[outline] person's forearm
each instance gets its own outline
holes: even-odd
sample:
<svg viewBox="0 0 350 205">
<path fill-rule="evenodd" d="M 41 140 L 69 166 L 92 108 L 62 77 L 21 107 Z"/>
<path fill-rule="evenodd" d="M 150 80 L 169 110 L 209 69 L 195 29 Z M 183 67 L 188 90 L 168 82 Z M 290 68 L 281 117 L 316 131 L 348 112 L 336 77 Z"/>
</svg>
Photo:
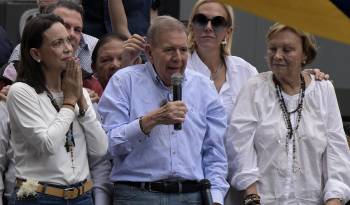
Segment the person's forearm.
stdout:
<svg viewBox="0 0 350 205">
<path fill-rule="evenodd" d="M 110 0 L 108 1 L 109 7 L 109 11 L 112 27 L 113 31 L 124 35 L 127 37 L 131 36 L 130 35 L 128 28 L 128 26 L 127 19 L 122 1 L 123 0 Z"/>
<path fill-rule="evenodd" d="M 246 190 L 245 192 L 245 196 L 252 194 L 258 194 L 256 186 L 256 182 L 255 182 L 249 186 Z"/>
<path fill-rule="evenodd" d="M 341 205 L 342 203 L 340 199 L 336 198 L 331 198 L 333 199 L 330 199 L 326 201 L 326 205 Z"/>
</svg>

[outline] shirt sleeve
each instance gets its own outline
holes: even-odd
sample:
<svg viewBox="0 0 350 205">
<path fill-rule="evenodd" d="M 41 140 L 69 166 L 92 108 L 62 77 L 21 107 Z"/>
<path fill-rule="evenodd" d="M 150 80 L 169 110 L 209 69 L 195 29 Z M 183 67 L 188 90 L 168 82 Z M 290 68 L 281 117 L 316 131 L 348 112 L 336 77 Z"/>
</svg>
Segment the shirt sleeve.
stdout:
<svg viewBox="0 0 350 205">
<path fill-rule="evenodd" d="M 211 192 L 213 199 L 215 203 L 223 204 L 225 196 L 228 190 L 229 186 L 226 180 L 228 167 L 227 164 L 227 158 L 224 143 L 224 136 L 226 129 L 226 124 L 227 120 L 224 108 L 220 103 L 218 98 L 210 102 L 207 112 L 207 130 L 206 134 L 204 138 L 202 152 L 202 159 L 204 170 L 205 178 L 211 182 Z M 212 89 L 216 92 L 214 88 Z"/>
<path fill-rule="evenodd" d="M 11 86 L 8 96 L 7 105 L 10 117 L 10 123 L 12 128 L 12 123 L 23 135 L 28 143 L 32 145 L 32 148 L 36 150 L 40 153 L 48 154 L 49 155 L 54 153 L 59 147 L 64 145 L 66 137 L 66 133 L 76 114 L 70 108 L 61 108 L 52 123 L 48 124 L 39 102 L 38 97 L 34 89 L 23 83 L 16 83 Z"/>
<path fill-rule="evenodd" d="M 254 90 L 256 89 L 256 85 L 251 83 L 248 82 L 241 90 L 238 96 L 235 107 L 231 114 L 231 121 L 230 121 L 226 141 L 229 169 L 232 174 L 229 178 L 231 181 L 231 185 L 235 187 L 239 190 L 245 190 L 252 184 L 258 180 L 259 172 L 257 164 L 257 155 L 254 146 L 254 135 L 257 128 L 258 114 L 254 100 Z"/>
<path fill-rule="evenodd" d="M 84 95 L 88 105 L 88 109 L 86 111 L 84 116 L 82 117 L 78 117 L 78 120 L 83 129 L 86 140 L 88 153 L 91 156 L 103 156 L 105 155 L 107 151 L 108 141 L 106 134 L 96 116 L 96 114 L 91 102 L 89 95 L 85 89 L 84 90 Z"/>
<path fill-rule="evenodd" d="M 20 44 L 18 44 L 13 50 L 9 59 L 8 62 L 19 61 L 20 59 Z"/>
<path fill-rule="evenodd" d="M 4 183 L 3 181 L 5 172 L 7 169 L 8 160 L 7 157 L 7 153 L 9 146 L 9 136 L 8 117 L 6 107 L 4 103 L 0 102 L 0 193 L 1 197 L 2 197 L 4 190 Z"/>
<path fill-rule="evenodd" d="M 93 182 L 93 186 L 94 204 L 97 205 L 107 205 L 111 204 L 113 196 L 113 185 L 109 179 L 109 175 L 111 171 L 111 163 L 108 156 L 107 155 L 103 157 L 89 157 L 90 170 L 91 176 Z"/>
<path fill-rule="evenodd" d="M 324 158 L 325 164 L 323 173 L 325 177 L 324 200 L 325 201 L 331 198 L 340 198 L 346 201 L 350 200 L 350 176 L 349 172 L 350 168 L 350 156 L 349 149 L 343 127 L 342 120 L 340 113 L 336 96 L 333 86 L 330 82 L 327 82 L 328 86 L 328 91 L 326 96 L 327 102 L 326 121 L 328 141 L 326 151 Z"/>
<path fill-rule="evenodd" d="M 110 80 L 101 98 L 99 103 L 98 110 L 101 116 L 103 124 L 103 127 L 107 133 L 109 142 L 108 145 L 108 150 L 112 156 L 124 155 L 130 153 L 133 149 L 134 145 L 141 142 L 145 139 L 146 135 L 141 131 L 139 124 L 139 119 L 130 119 L 129 113 L 131 108 L 130 107 L 130 100 L 128 94 L 129 85 L 117 76 L 115 75 Z"/>
</svg>

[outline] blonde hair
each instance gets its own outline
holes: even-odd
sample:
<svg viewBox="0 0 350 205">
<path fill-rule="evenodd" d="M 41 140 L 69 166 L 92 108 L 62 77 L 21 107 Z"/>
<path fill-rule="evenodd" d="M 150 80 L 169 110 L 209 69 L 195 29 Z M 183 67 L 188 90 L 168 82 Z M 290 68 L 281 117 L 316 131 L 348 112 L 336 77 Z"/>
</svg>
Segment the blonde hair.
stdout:
<svg viewBox="0 0 350 205">
<path fill-rule="evenodd" d="M 305 53 L 306 57 L 306 59 L 304 63 L 302 63 L 302 66 L 304 66 L 311 63 L 315 58 L 317 54 L 317 50 L 316 43 L 314 36 L 308 33 L 298 29 L 291 26 L 284 25 L 279 23 L 274 23 L 269 29 L 267 33 L 266 38 L 267 41 L 271 40 L 273 35 L 282 31 L 288 30 L 291 31 L 297 35 L 301 38 L 303 52 Z"/>
<path fill-rule="evenodd" d="M 228 19 L 226 19 L 228 23 L 228 27 L 234 27 L 234 12 L 231 6 L 224 4 L 217 0 L 198 0 L 195 4 L 193 8 L 189 19 L 188 28 L 188 43 L 190 52 L 192 53 L 194 52 L 196 48 L 196 44 L 194 38 L 192 27 L 192 22 L 194 15 L 198 13 L 198 8 L 202 5 L 208 3 L 217 3 L 219 4 L 225 9 Z M 232 39 L 232 35 L 230 35 L 226 37 L 227 44 L 221 46 L 221 55 L 224 56 L 231 55 Z"/>
</svg>

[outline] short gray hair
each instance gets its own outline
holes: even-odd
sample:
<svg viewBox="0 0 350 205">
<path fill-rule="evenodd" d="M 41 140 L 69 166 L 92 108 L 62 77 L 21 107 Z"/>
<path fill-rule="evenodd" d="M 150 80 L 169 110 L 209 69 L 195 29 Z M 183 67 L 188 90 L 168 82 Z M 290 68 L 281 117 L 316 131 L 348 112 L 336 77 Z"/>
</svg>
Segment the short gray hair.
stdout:
<svg viewBox="0 0 350 205">
<path fill-rule="evenodd" d="M 152 23 L 149 28 L 147 34 L 147 38 L 149 43 L 151 44 L 155 43 L 158 36 L 161 31 L 183 31 L 187 36 L 186 28 L 182 22 L 173 17 L 164 15 L 166 16 L 158 16 L 153 19 Z"/>
</svg>

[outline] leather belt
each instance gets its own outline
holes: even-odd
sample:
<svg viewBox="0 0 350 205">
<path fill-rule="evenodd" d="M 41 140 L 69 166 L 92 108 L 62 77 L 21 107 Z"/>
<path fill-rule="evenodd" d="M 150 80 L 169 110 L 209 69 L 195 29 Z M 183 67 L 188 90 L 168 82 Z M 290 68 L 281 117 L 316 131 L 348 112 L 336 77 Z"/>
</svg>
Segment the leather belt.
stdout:
<svg viewBox="0 0 350 205">
<path fill-rule="evenodd" d="M 146 182 L 137 182 L 123 181 L 119 181 L 114 183 L 114 185 L 122 184 L 139 188 L 145 190 L 153 192 L 172 193 L 190 193 L 197 192 L 201 190 L 201 185 L 196 181 L 178 181 L 180 182 L 166 181 Z"/>
<path fill-rule="evenodd" d="M 92 181 L 88 180 L 86 180 L 82 182 L 81 181 L 81 185 L 60 188 L 53 185 L 39 182 L 38 188 L 37 188 L 36 192 L 57 197 L 60 197 L 66 199 L 74 199 L 84 194 L 92 189 L 93 185 Z M 16 179 L 16 187 L 20 187 L 25 180 L 21 179 Z"/>
</svg>

